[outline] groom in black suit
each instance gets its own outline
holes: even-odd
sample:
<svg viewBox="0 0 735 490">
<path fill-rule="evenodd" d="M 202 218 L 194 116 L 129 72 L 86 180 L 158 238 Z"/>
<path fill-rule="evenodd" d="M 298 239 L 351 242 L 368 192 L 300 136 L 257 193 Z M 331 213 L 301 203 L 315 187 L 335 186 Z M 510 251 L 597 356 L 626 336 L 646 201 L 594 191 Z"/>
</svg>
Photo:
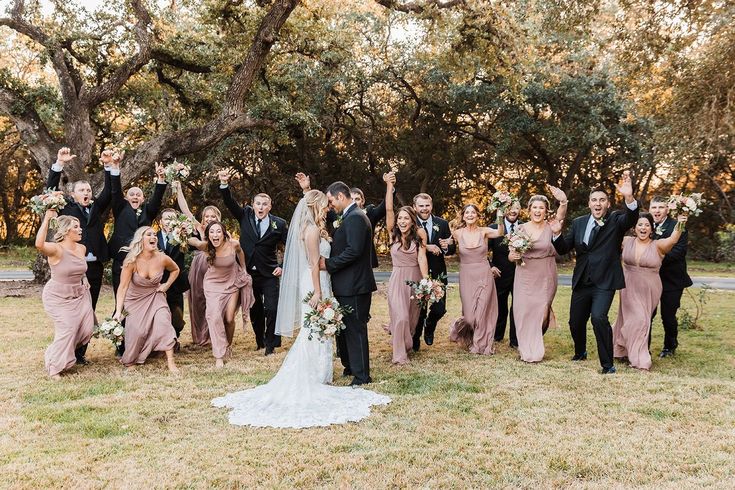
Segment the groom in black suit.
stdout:
<svg viewBox="0 0 735 490">
<path fill-rule="evenodd" d="M 344 318 L 346 328 L 337 338 L 339 345 L 339 352 L 345 375 L 353 375 L 352 386 L 370 383 L 369 352 L 367 327 L 373 291 L 377 289 L 372 269 L 370 249 L 373 240 L 370 220 L 358 207 L 351 197 L 349 187 L 342 182 L 335 182 L 328 187 L 326 193 L 330 205 L 339 215 L 333 237 L 330 258 L 320 260 L 320 269 L 329 271 L 331 277 L 333 293 L 339 303 L 352 309 Z"/>
<path fill-rule="evenodd" d="M 589 196 L 590 213 L 577 218 L 573 221 L 571 229 L 566 235 L 561 235 L 562 222 L 554 221 L 549 223 L 554 234 L 553 245 L 560 255 L 576 250 L 576 263 L 573 275 L 569 325 L 575 348 L 574 362 L 587 359 L 586 344 L 586 323 L 591 318 L 603 374 L 612 374 L 616 372 L 613 362 L 613 351 L 612 330 L 607 316 L 616 291 L 626 287 L 621 262 L 621 247 L 625 233 L 635 225 L 639 214 L 638 204 L 633 195 L 630 174 L 625 171 L 622 185 L 616 186 L 625 199 L 625 209 L 609 212 L 610 202 L 606 191 L 594 189 Z"/>
<path fill-rule="evenodd" d="M 452 255 L 455 251 L 456 247 L 451 238 L 451 231 L 447 221 L 433 214 L 433 201 L 430 195 L 421 192 L 413 198 L 413 207 L 417 214 L 417 225 L 423 228 L 427 234 L 428 242 L 426 248 L 429 274 L 434 280 L 443 274 L 442 282 L 447 285 L 445 256 Z M 422 332 L 427 345 L 432 345 L 437 324 L 446 312 L 446 295 L 441 300 L 432 304 L 428 309 L 422 307 L 413 337 L 413 351 L 419 351 Z"/>
<path fill-rule="evenodd" d="M 220 171 L 218 175 L 220 182 L 220 192 L 226 206 L 240 224 L 240 243 L 246 257 L 246 270 L 252 276 L 255 301 L 250 310 L 250 318 L 256 341 L 257 349 L 265 348 L 265 356 L 273 354 L 276 347 L 281 347 L 281 338 L 275 331 L 279 292 L 279 279 L 282 274 L 282 268 L 278 261 L 277 253 L 279 245 L 285 245 L 288 233 L 286 221 L 269 213 L 272 206 L 270 197 L 266 194 L 258 194 L 254 196 L 252 206 L 242 206 L 233 198 L 228 184 L 230 175 L 227 171 Z"/>
<path fill-rule="evenodd" d="M 678 345 L 678 324 L 677 315 L 684 289 L 691 286 L 693 282 L 688 274 L 686 260 L 688 237 L 688 232 L 684 230 L 679 239 L 670 252 L 664 256 L 659 272 L 663 288 L 660 301 L 661 315 L 664 331 L 664 341 L 663 348 L 658 357 L 662 358 L 673 356 Z M 660 196 L 654 196 L 650 204 L 649 209 L 654 219 L 655 225 L 653 239 L 664 239 L 670 237 L 678 221 L 668 216 L 668 199 Z"/>
</svg>

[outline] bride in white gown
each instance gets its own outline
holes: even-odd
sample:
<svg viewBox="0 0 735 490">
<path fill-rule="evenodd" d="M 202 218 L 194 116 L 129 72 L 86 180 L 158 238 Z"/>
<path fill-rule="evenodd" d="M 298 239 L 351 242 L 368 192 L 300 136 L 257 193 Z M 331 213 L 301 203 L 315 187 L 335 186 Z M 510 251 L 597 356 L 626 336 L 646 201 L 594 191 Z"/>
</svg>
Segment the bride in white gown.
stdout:
<svg viewBox="0 0 735 490">
<path fill-rule="evenodd" d="M 358 421 L 370 415 L 370 406 L 388 404 L 391 398 L 360 388 L 331 386 L 333 371 L 333 339 L 322 341 L 315 337 L 310 341 L 308 329 L 301 329 L 277 374 L 266 384 L 254 388 L 225 395 L 212 401 L 213 406 L 232 408 L 229 417 L 230 424 L 260 427 L 303 428 Z M 329 273 L 318 270 L 319 256 L 329 257 L 330 245 L 325 226 L 327 198 L 320 190 L 310 190 L 300 201 L 294 213 L 288 234 L 279 299 L 276 334 L 290 337 L 301 325 L 308 306 L 301 301 L 309 292 L 314 291 L 313 303 L 332 295 Z"/>
</svg>

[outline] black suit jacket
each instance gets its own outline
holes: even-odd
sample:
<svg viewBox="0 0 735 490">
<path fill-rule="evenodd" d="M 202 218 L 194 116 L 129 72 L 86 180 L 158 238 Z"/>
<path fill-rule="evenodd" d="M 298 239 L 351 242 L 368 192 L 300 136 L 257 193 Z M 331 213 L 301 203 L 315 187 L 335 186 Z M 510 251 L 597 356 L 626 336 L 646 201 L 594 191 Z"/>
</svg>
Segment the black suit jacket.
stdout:
<svg viewBox="0 0 735 490">
<path fill-rule="evenodd" d="M 492 253 L 492 258 L 490 262 L 491 266 L 496 267 L 500 270 L 501 276 L 495 279 L 496 288 L 505 290 L 513 287 L 516 263 L 508 259 L 509 251 L 508 245 L 503 243 L 505 237 L 503 236 L 488 240 L 488 246 Z M 491 229 L 498 229 L 497 223 L 489 225 Z M 515 223 L 515 230 L 522 223 L 519 219 Z M 505 230 L 506 236 L 511 230 Z"/>
<path fill-rule="evenodd" d="M 623 239 L 627 231 L 634 226 L 639 215 L 639 207 L 631 211 L 626 205 L 624 210 L 616 210 L 606 216 L 604 225 L 600 228 L 595 238 L 589 246 L 585 245 L 583 241 L 590 214 L 583 215 L 574 220 L 570 231 L 554 240 L 553 244 L 560 256 L 575 249 L 576 255 L 576 263 L 573 275 L 573 289 L 584 283 L 587 276 L 595 286 L 604 290 L 617 290 L 625 288 L 625 283 L 621 261 L 621 248 Z"/>
<path fill-rule="evenodd" d="M 333 292 L 335 296 L 353 296 L 371 293 L 377 289 L 372 268 L 370 252 L 373 241 L 371 224 L 366 214 L 361 211 L 355 204 L 342 216 L 341 224 L 334 232 L 330 256 L 326 261 L 327 271 L 331 274 Z"/>
<path fill-rule="evenodd" d="M 167 185 L 156 183 L 152 196 L 138 208 L 139 213 L 125 200 L 122 192 L 120 176 L 111 176 L 112 200 L 113 215 L 115 219 L 114 230 L 109 242 L 109 254 L 114 258 L 118 253 L 121 247 L 128 246 L 136 230 L 142 226 L 150 226 L 158 215 Z"/>
<path fill-rule="evenodd" d="M 437 278 L 438 276 L 447 272 L 445 256 L 454 255 L 457 246 L 453 244 L 448 247 L 447 251 L 442 253 L 442 255 L 436 255 L 427 251 L 426 255 L 429 269 L 429 273 L 432 278 Z M 431 215 L 434 230 L 431 230 L 431 238 L 428 243 L 441 247 L 438 240 L 451 238 L 451 231 L 447 221 L 435 215 Z M 419 228 L 422 228 L 419 220 L 417 224 Z M 447 278 L 442 281 L 447 284 Z"/>
<path fill-rule="evenodd" d="M 229 187 L 219 189 L 226 206 L 234 217 L 240 224 L 240 243 L 246 257 L 246 269 L 251 274 L 255 271 L 264 276 L 272 276 L 273 270 L 279 266 L 277 255 L 278 244 L 285 244 L 288 233 L 286 221 L 272 214 L 268 215 L 270 226 L 261 238 L 256 230 L 256 219 L 254 209 L 250 206 L 241 207 L 233 198 Z"/>
<path fill-rule="evenodd" d="M 167 292 L 182 294 L 190 289 L 188 278 L 188 273 L 185 269 L 185 254 L 178 245 L 172 245 L 169 241 L 164 249 L 163 244 L 163 234 L 162 230 L 157 231 L 158 244 L 158 248 L 171 258 L 176 263 L 180 270 L 177 278 Z M 162 283 L 167 281 L 170 275 L 169 271 L 164 270 L 163 276 L 161 280 Z"/>
<path fill-rule="evenodd" d="M 664 291 L 680 290 L 692 286 L 693 282 L 688 274 L 687 269 L 686 259 L 688 239 L 688 233 L 685 229 L 679 239 L 670 252 L 664 256 L 660 270 L 660 275 Z M 670 237 L 678 221 L 668 216 L 659 229 L 663 232 L 659 235 L 654 234 L 654 239 L 662 239 Z"/>
<path fill-rule="evenodd" d="M 104 232 L 105 221 L 104 216 L 111 202 L 110 171 L 105 171 L 103 191 L 95 198 L 90 208 L 89 220 L 80 204 L 76 203 L 71 196 L 65 195 L 68 204 L 58 214 L 76 217 L 80 222 L 82 230 L 82 238 L 81 242 L 86 248 L 87 253 L 91 253 L 103 263 L 109 259 L 108 249 Z M 61 173 L 50 169 L 47 181 L 46 188 L 58 189 Z"/>
<path fill-rule="evenodd" d="M 380 220 L 384 219 L 386 215 L 385 201 L 383 201 L 377 205 L 369 205 L 363 209 L 370 222 L 373 235 L 376 227 Z M 335 230 L 333 226 L 334 221 L 338 219 L 338 214 L 331 208 L 327 213 L 327 218 L 326 216 L 328 230 L 333 234 Z M 371 247 L 371 264 L 373 268 L 379 267 L 378 258 L 374 242 L 374 240 Z"/>
</svg>

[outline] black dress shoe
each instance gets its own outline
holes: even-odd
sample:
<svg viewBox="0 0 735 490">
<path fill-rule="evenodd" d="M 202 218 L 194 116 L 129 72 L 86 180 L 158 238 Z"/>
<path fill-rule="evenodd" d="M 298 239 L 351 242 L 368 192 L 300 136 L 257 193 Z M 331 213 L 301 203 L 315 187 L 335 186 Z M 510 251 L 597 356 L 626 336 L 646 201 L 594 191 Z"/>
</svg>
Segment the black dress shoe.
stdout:
<svg viewBox="0 0 735 490">
<path fill-rule="evenodd" d="M 90 364 L 90 360 L 89 362 L 85 357 L 80 357 L 76 358 L 76 364 L 85 366 Z"/>
<path fill-rule="evenodd" d="M 610 366 L 612 367 L 602 369 L 601 374 L 614 374 L 616 373 L 616 369 L 614 366 Z"/>
<path fill-rule="evenodd" d="M 177 340 L 176 339 L 175 344 L 173 349 L 174 353 L 179 353 L 181 349 L 181 345 L 179 341 Z"/>
<path fill-rule="evenodd" d="M 257 351 L 265 348 L 265 346 L 263 345 L 257 345 L 255 350 Z"/>
<path fill-rule="evenodd" d="M 426 344 L 430 346 L 433 345 L 434 337 L 433 333 L 431 334 L 425 334 L 424 339 Z"/>
<path fill-rule="evenodd" d="M 348 368 L 344 368 L 342 375 L 343 377 L 347 377 L 352 375 L 352 373 L 350 369 Z"/>
<path fill-rule="evenodd" d="M 420 339 L 415 339 L 414 337 L 412 347 L 414 352 L 418 352 L 420 348 Z"/>
<path fill-rule="evenodd" d="M 369 378 L 365 381 L 360 381 L 355 378 L 353 378 L 353 379 L 349 384 L 349 386 L 359 386 L 365 384 L 371 383 L 373 381 L 371 380 L 373 379 Z"/>
<path fill-rule="evenodd" d="M 274 347 L 266 347 L 265 350 L 265 356 L 268 356 L 274 354 Z"/>
<path fill-rule="evenodd" d="M 580 354 L 575 354 L 572 358 L 571 360 L 574 361 L 578 361 L 587 360 L 587 353 L 586 351 Z"/>
<path fill-rule="evenodd" d="M 675 353 L 675 350 L 665 349 L 663 349 L 659 355 L 659 358 L 673 357 Z"/>
</svg>

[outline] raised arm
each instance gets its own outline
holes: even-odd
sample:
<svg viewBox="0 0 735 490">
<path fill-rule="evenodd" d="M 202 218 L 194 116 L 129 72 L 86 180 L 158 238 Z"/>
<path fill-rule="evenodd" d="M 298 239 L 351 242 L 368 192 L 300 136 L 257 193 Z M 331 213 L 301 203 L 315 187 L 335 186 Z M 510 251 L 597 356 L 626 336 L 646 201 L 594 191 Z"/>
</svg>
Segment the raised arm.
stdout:
<svg viewBox="0 0 735 490">
<path fill-rule="evenodd" d="M 182 213 L 190 219 L 194 223 L 196 228 L 199 229 L 201 228 L 201 223 L 197 220 L 195 216 L 190 209 L 183 193 L 183 187 L 182 183 L 178 181 L 171 182 L 171 184 L 176 194 L 177 204 Z"/>
<path fill-rule="evenodd" d="M 421 243 L 418 250 L 418 262 L 422 277 L 429 277 L 429 269 L 427 256 L 426 251 L 426 246 L 428 238 L 426 233 L 421 227 L 418 231 L 418 236 L 420 237 Z"/>
<path fill-rule="evenodd" d="M 395 225 L 395 217 L 393 193 L 395 180 L 395 176 L 392 172 L 384 174 L 383 178 L 386 183 L 386 193 L 384 202 L 385 206 L 386 226 L 389 234 L 391 234 Z"/>
<path fill-rule="evenodd" d="M 201 251 L 206 252 L 207 250 L 207 246 L 208 242 L 205 240 L 201 240 L 195 237 L 189 237 L 187 240 L 187 244 Z"/>
<path fill-rule="evenodd" d="M 58 150 L 56 162 L 51 167 L 46 184 L 46 188 L 60 190 L 59 187 L 61 174 L 65 165 L 73 160 L 77 156 L 70 153 L 72 151 L 67 147 L 63 147 Z"/>
<path fill-rule="evenodd" d="M 146 204 L 146 213 L 151 221 L 154 221 L 160 210 L 167 185 L 165 178 L 165 171 L 163 165 L 157 163 L 155 169 L 156 169 L 157 181 L 154 191 L 152 195 Z"/>
<path fill-rule="evenodd" d="M 310 181 L 310 177 L 302 172 L 298 172 L 295 177 L 295 180 L 298 182 L 299 186 L 304 194 L 311 190 Z"/>
<path fill-rule="evenodd" d="M 220 183 L 220 193 L 226 206 L 236 220 L 242 221 L 245 213 L 242 207 L 236 202 L 232 196 L 229 186 L 230 173 L 226 170 L 221 170 L 218 172 L 218 176 Z"/>
<path fill-rule="evenodd" d="M 554 198 L 558 201 L 559 205 L 556 212 L 556 220 L 563 221 L 566 217 L 568 204 L 568 200 L 566 195 L 560 188 L 547 184 L 547 187 L 551 193 Z"/>
<path fill-rule="evenodd" d="M 120 282 L 116 297 L 116 309 L 113 318 L 119 321 L 122 317 L 122 313 L 124 310 L 124 301 L 135 267 L 134 262 L 125 263 L 121 271 Z"/>
<path fill-rule="evenodd" d="M 337 256 L 326 259 L 325 263 L 327 271 L 332 274 L 350 265 L 360 258 L 366 252 L 365 247 L 365 243 L 369 241 L 369 236 L 370 232 L 369 225 L 363 221 L 358 215 L 350 219 L 346 219 L 342 225 L 345 229 L 347 244 L 344 250 Z"/>
<path fill-rule="evenodd" d="M 679 240 L 685 232 L 683 228 L 689 217 L 685 214 L 679 214 L 677 217 L 677 223 L 672 233 L 668 238 L 656 240 L 655 242 L 659 253 L 663 256 L 671 252 L 673 248 L 679 244 Z M 684 242 L 684 250 L 686 250 L 686 242 Z"/>
<path fill-rule="evenodd" d="M 61 253 L 60 246 L 53 242 L 47 242 L 46 238 L 48 234 L 49 226 L 51 219 L 55 218 L 58 214 L 55 210 L 46 210 L 41 224 L 38 230 L 35 242 L 35 248 L 46 257 L 53 258 L 60 258 Z"/>
<path fill-rule="evenodd" d="M 634 226 L 637 221 L 639 214 L 637 202 L 633 195 L 631 175 L 629 171 L 624 171 L 621 184 L 616 184 L 616 188 L 624 198 L 625 202 L 625 207 L 623 217 L 622 219 L 618 220 L 619 231 L 624 233 Z"/>
<path fill-rule="evenodd" d="M 496 219 L 497 229 L 491 228 L 488 227 L 484 229 L 484 235 L 485 239 L 491 239 L 501 237 L 505 235 L 504 224 L 504 214 L 501 210 L 497 210 Z"/>
<path fill-rule="evenodd" d="M 173 259 L 166 255 L 161 252 L 161 254 L 163 257 L 163 265 L 165 270 L 169 272 L 169 276 L 167 281 L 159 285 L 158 292 L 166 293 L 169 289 L 174 283 L 180 273 L 180 269 Z"/>
<path fill-rule="evenodd" d="M 104 184 L 103 188 L 99 194 L 95 199 L 96 208 L 99 210 L 100 214 L 104 213 L 110 205 L 112 200 L 111 183 L 111 174 L 120 175 L 120 164 L 124 156 L 124 152 L 120 152 L 112 150 L 104 150 L 100 157 L 100 161 L 103 165 L 104 169 Z"/>
</svg>

